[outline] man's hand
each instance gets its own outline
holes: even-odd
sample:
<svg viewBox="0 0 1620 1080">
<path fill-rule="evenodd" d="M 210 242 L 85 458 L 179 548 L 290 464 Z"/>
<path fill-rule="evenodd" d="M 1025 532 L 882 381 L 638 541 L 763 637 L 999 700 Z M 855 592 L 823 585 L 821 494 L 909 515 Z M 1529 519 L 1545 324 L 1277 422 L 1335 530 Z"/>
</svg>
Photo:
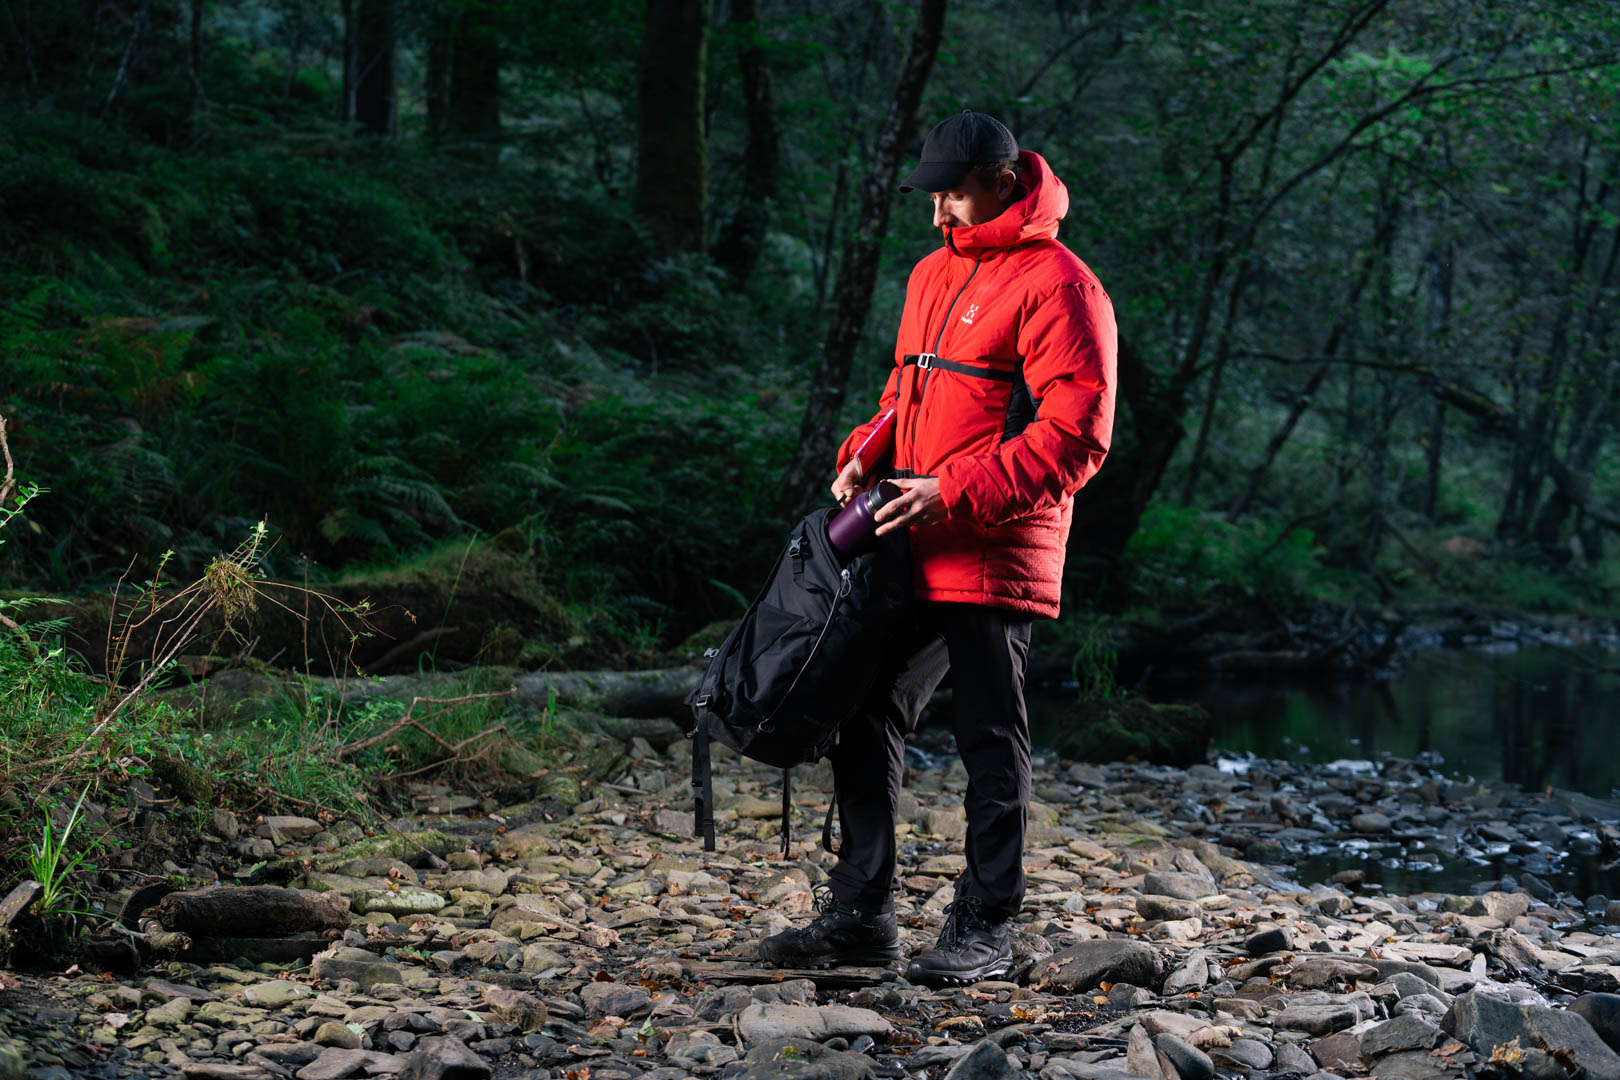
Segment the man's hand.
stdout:
<svg viewBox="0 0 1620 1080">
<path fill-rule="evenodd" d="M 945 520 L 947 516 L 947 509 L 940 494 L 938 478 L 919 478 L 915 479 L 896 479 L 888 481 L 904 490 L 904 494 L 880 509 L 874 517 L 878 524 L 876 535 L 882 536 L 896 529 L 929 525 Z"/>
<path fill-rule="evenodd" d="M 850 460 L 831 485 L 831 491 L 838 503 L 843 505 L 868 486 L 863 480 L 860 458 L 856 457 Z"/>
</svg>

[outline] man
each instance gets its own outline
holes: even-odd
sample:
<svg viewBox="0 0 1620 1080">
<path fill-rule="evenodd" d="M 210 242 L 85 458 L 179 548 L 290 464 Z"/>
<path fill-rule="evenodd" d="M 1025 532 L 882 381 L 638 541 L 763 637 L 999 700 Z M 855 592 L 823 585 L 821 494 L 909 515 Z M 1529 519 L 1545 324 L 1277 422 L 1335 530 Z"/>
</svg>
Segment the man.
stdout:
<svg viewBox="0 0 1620 1080">
<path fill-rule="evenodd" d="M 948 669 L 954 672 L 954 737 L 968 773 L 966 864 L 937 944 L 911 960 L 906 978 L 935 986 L 1006 976 L 1012 964 L 1009 922 L 1020 910 L 1024 889 L 1022 855 L 1030 790 L 1030 750 L 1023 687 L 1032 619 L 1057 617 L 1073 493 L 1097 472 L 1110 444 L 1114 401 L 1116 330 L 1110 301 L 1092 272 L 1054 237 L 1068 208 L 1067 190 L 1039 155 L 1019 149 L 1009 130 L 988 115 L 965 111 L 937 125 L 925 140 L 920 164 L 900 190 L 928 190 L 945 244 L 917 264 L 910 277 L 891 373 L 874 419 L 856 429 L 841 446 L 833 494 L 843 503 L 875 480 L 853 455 L 887 408 L 897 409 L 893 477 L 905 493 L 878 512 L 879 533 L 909 528 L 918 608 L 916 632 L 896 642 L 876 687 L 859 714 L 843 726 L 832 760 L 844 840 L 816 920 L 762 941 L 759 955 L 781 967 L 881 963 L 900 957 L 892 895 L 896 868 L 895 818 L 901 784 L 903 741 Z"/>
</svg>

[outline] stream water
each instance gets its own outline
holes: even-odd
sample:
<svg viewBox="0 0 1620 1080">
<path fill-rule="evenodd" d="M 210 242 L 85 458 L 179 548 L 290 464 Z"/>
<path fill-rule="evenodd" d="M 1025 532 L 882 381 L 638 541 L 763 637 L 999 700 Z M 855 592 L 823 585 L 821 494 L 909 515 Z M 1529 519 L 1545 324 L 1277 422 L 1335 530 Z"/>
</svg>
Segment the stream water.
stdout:
<svg viewBox="0 0 1620 1080">
<path fill-rule="evenodd" d="M 1257 757 L 1326 764 L 1366 762 L 1369 770 L 1384 756 L 1420 761 L 1449 778 L 1480 783 L 1510 782 L 1529 792 L 1558 787 L 1606 799 L 1620 797 L 1620 674 L 1605 670 L 1620 667 L 1614 652 L 1506 645 L 1489 648 L 1427 651 L 1414 655 L 1399 678 L 1371 681 L 1299 682 L 1162 682 L 1147 689 L 1153 701 L 1201 703 L 1213 716 L 1212 750 L 1231 758 Z M 1465 891 L 1473 883 L 1528 871 L 1577 896 L 1620 896 L 1620 867 L 1606 865 L 1595 852 L 1562 851 L 1546 857 L 1513 855 L 1505 850 L 1449 859 L 1352 839 L 1308 850 L 1296 869 L 1302 880 L 1324 880 L 1337 870 L 1359 865 L 1391 891 Z M 1042 708 L 1032 700 L 1032 726 L 1038 743 Z"/>
</svg>

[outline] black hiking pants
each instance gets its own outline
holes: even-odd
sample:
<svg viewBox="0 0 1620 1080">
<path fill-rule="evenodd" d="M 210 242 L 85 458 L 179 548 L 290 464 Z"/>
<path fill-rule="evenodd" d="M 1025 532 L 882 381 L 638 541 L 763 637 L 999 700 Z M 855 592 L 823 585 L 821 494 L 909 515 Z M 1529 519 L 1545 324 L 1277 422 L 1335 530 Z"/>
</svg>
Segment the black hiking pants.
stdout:
<svg viewBox="0 0 1620 1080">
<path fill-rule="evenodd" d="M 948 670 L 953 673 L 954 736 L 969 778 L 964 803 L 967 821 L 966 870 L 957 883 L 958 894 L 979 897 L 987 918 L 1009 918 L 1018 912 L 1026 889 L 1022 861 L 1031 784 L 1030 741 L 1023 693 L 1032 619 L 1017 613 L 973 604 L 920 602 L 915 632 L 898 638 L 885 659 L 885 671 L 859 711 L 841 726 L 839 740 L 830 757 L 836 781 L 842 836 L 838 860 L 829 877 L 835 898 L 866 911 L 891 911 L 896 870 L 896 814 L 902 783 L 904 737 L 914 731 L 920 714 Z"/>
</svg>

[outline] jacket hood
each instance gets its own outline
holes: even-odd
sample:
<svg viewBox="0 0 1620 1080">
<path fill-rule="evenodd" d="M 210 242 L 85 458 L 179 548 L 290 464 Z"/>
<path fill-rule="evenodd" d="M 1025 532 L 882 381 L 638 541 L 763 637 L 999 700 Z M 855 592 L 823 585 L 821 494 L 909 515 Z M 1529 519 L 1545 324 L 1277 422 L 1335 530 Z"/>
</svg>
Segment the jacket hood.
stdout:
<svg viewBox="0 0 1620 1080">
<path fill-rule="evenodd" d="M 1060 221 L 1069 211 L 1069 197 L 1066 188 L 1041 155 L 1022 149 L 1019 154 L 1019 183 L 1026 193 L 994 219 L 977 225 L 942 229 L 946 243 L 959 254 L 971 256 L 995 249 L 1015 247 L 1027 243 L 1056 238 Z"/>
</svg>

